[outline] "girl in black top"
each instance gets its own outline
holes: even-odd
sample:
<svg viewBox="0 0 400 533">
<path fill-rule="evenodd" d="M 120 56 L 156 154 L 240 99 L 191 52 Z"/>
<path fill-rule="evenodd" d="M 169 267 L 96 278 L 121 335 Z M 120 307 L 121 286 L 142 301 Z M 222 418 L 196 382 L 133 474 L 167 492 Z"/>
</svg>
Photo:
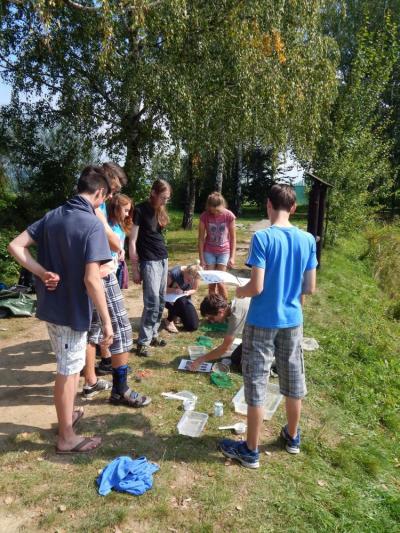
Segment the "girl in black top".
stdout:
<svg viewBox="0 0 400 533">
<path fill-rule="evenodd" d="M 148 346 L 165 346 L 165 341 L 158 338 L 158 332 L 165 303 L 164 297 L 166 289 L 168 266 L 168 255 L 162 231 L 170 221 L 165 207 L 170 198 L 171 192 L 171 187 L 166 181 L 159 179 L 153 183 L 148 200 L 135 206 L 133 216 L 133 224 L 130 236 L 129 248 L 132 265 L 132 274 L 134 283 L 143 284 L 143 299 L 144 307 L 141 319 L 137 348 L 137 354 L 143 356 L 149 356 Z"/>
</svg>

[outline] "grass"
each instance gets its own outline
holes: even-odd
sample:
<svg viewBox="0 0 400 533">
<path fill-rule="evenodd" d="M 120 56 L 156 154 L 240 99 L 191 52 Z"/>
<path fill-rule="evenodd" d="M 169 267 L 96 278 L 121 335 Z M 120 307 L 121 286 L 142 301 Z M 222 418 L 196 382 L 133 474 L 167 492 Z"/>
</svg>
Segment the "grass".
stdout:
<svg viewBox="0 0 400 533">
<path fill-rule="evenodd" d="M 211 413 L 214 400 L 223 400 L 225 407 L 224 423 L 243 419 L 230 410 L 230 400 L 240 385 L 240 376 L 232 375 L 235 386 L 232 390 L 218 390 L 210 384 L 208 376 L 177 373 L 177 362 L 199 333 L 181 334 L 171 338 L 168 346 L 151 359 L 139 361 L 132 356 L 131 365 L 152 369 L 153 376 L 139 385 L 141 391 L 152 395 L 153 403 L 141 412 L 109 406 L 103 399 L 94 400 L 81 425 L 83 432 L 104 434 L 104 445 L 96 455 L 61 459 L 52 452 L 51 432 L 31 432 L 12 437 L 2 444 L 0 489 L 4 502 L 8 495 L 12 500 L 0 512 L 26 517 L 24 528 L 29 531 L 114 531 L 117 525 L 122 531 L 187 532 L 247 531 L 262 532 L 396 532 L 400 521 L 399 472 L 400 458 L 398 445 L 399 417 L 399 351 L 400 325 L 387 317 L 386 310 L 390 303 L 372 276 L 369 263 L 361 259 L 368 244 L 362 235 L 340 242 L 336 248 L 324 251 L 322 268 L 318 275 L 318 293 L 305 303 L 305 334 L 318 339 L 320 350 L 305 353 L 309 393 L 304 403 L 302 453 L 297 457 L 287 455 L 276 438 L 285 416 L 282 408 L 265 424 L 262 439 L 262 465 L 259 471 L 249 471 L 234 464 L 226 465 L 214 446 L 221 435 L 217 428 L 220 423 L 211 416 L 201 439 L 192 439 L 177 435 L 176 425 L 181 415 L 177 402 L 161 399 L 160 391 L 189 389 L 199 396 L 198 411 Z M 154 488 L 140 498 L 114 493 L 104 498 L 97 495 L 94 481 L 99 471 L 113 458 L 121 454 L 144 455 L 160 464 L 161 470 L 154 475 Z M 172 229 L 168 231 L 168 244 L 172 263 L 188 263 L 197 257 L 195 233 L 178 230 L 179 214 L 174 214 Z M 239 247 L 246 247 L 249 232 L 244 228 L 238 232 Z M 238 255 L 238 267 L 243 267 L 244 255 Z M 216 345 L 222 337 L 218 334 L 211 334 Z M 240 220 L 247 227 L 252 219 Z"/>
</svg>

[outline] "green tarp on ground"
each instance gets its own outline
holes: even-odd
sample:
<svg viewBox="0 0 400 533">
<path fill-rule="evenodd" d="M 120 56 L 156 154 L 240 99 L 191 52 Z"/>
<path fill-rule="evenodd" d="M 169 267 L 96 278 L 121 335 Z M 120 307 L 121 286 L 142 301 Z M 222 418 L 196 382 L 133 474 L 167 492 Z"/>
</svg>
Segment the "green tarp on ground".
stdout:
<svg viewBox="0 0 400 533">
<path fill-rule="evenodd" d="M 33 316 L 36 309 L 36 299 L 18 291 L 8 290 L 2 290 L 0 293 L 0 318 L 4 318 L 10 315 L 17 316 Z"/>
</svg>

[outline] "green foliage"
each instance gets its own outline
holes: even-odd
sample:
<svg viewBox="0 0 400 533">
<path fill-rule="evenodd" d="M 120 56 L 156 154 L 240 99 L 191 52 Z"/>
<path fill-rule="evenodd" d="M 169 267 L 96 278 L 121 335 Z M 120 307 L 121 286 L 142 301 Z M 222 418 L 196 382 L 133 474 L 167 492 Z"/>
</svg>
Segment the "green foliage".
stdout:
<svg viewBox="0 0 400 533">
<path fill-rule="evenodd" d="M 0 202 L 0 220 L 7 225 L 12 225 L 22 230 L 27 224 L 43 216 L 45 212 L 58 206 L 71 196 L 80 172 L 88 163 L 92 163 L 96 156 L 93 151 L 91 142 L 82 138 L 74 125 L 67 121 L 61 121 L 57 124 L 50 123 L 47 129 L 42 126 L 41 118 L 37 116 L 35 108 L 27 104 L 21 106 L 17 109 L 4 107 L 1 111 L 3 140 L 6 146 L 6 154 L 3 158 L 13 172 L 12 179 L 17 184 L 19 192 L 18 196 L 10 197 L 5 204 Z"/>
<path fill-rule="evenodd" d="M 0 234 L 0 281 L 7 285 L 11 285 L 16 284 L 18 280 L 20 267 L 16 261 L 10 256 L 7 250 L 7 247 L 10 242 L 18 233 L 15 229 L 3 229 Z"/>
<path fill-rule="evenodd" d="M 368 249 L 365 256 L 372 260 L 374 275 L 381 287 L 390 298 L 396 300 L 400 303 L 400 225 L 376 225 L 373 227 L 370 226 L 367 232 L 368 245 Z M 398 304 L 393 304 L 392 311 L 393 316 L 396 317 Z"/>
<path fill-rule="evenodd" d="M 146 181 L 146 164 L 156 144 L 171 139 L 190 152 L 210 152 L 258 137 L 263 143 L 283 147 L 290 141 L 301 154 L 310 154 L 317 138 L 322 117 L 327 112 L 335 94 L 337 51 L 334 41 L 321 30 L 321 15 L 325 2 L 256 0 L 219 2 L 162 2 L 125 0 L 121 2 L 53 2 L 38 0 L 34 2 L 5 2 L 1 22 L 2 35 L 0 61 L 2 77 L 18 91 L 34 93 L 42 121 L 55 110 L 76 125 L 84 138 L 94 139 L 112 156 L 126 155 L 125 168 L 130 178 L 132 191 L 136 194 L 139 182 Z M 16 95 L 12 106 L 17 109 L 20 104 Z"/>
<path fill-rule="evenodd" d="M 380 208 L 382 203 L 388 203 L 388 198 L 392 194 L 393 174 L 391 163 L 392 140 L 386 138 L 386 131 L 391 119 L 391 107 L 382 104 L 382 98 L 388 86 L 399 51 L 398 34 L 398 21 L 382 8 L 379 23 L 371 24 L 369 20 L 369 13 L 372 17 L 376 7 L 374 3 L 366 3 L 357 18 L 349 7 L 349 14 L 343 16 L 343 24 L 333 29 L 343 47 L 341 66 L 339 73 L 341 84 L 336 102 L 332 109 L 313 164 L 317 175 L 335 186 L 330 195 L 328 240 L 333 243 L 338 236 L 364 226 L 372 212 Z"/>
</svg>

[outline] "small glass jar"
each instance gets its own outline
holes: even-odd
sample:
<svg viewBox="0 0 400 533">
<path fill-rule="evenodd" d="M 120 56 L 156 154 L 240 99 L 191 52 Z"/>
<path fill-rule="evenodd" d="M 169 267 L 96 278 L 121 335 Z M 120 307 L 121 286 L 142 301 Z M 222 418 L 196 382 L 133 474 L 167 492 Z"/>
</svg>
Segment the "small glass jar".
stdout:
<svg viewBox="0 0 400 533">
<path fill-rule="evenodd" d="M 223 415 L 223 403 L 219 401 L 218 401 L 214 403 L 214 416 L 217 417 L 222 417 Z"/>
<path fill-rule="evenodd" d="M 183 409 L 186 411 L 194 411 L 195 407 L 195 400 L 188 399 L 183 402 Z"/>
</svg>

